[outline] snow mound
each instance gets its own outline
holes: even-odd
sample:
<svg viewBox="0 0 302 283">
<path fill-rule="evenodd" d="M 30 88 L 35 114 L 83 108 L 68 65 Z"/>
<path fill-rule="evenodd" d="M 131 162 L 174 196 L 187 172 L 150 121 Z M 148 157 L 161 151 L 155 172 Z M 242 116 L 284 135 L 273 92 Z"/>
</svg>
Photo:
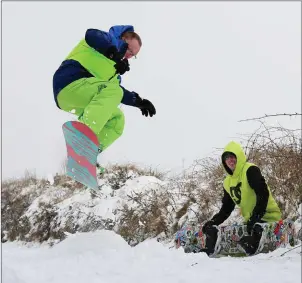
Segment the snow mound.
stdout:
<svg viewBox="0 0 302 283">
<path fill-rule="evenodd" d="M 104 230 L 99 230 L 99 231 L 83 233 L 68 234 L 68 237 L 63 241 L 53 246 L 52 251 L 58 254 L 66 254 L 71 255 L 78 254 L 82 253 L 83 254 L 89 253 L 100 254 L 122 251 L 131 249 L 131 247 L 127 244 L 123 238 L 112 231 Z"/>
<path fill-rule="evenodd" d="M 230 258 L 210 259 L 204 253 L 194 254 L 186 254 L 179 250 L 170 249 L 157 242 L 153 239 L 147 240 L 132 248 L 118 235 L 113 232 L 103 230 L 95 232 L 78 233 L 71 235 L 65 240 L 51 248 L 45 246 L 28 248 L 17 243 L 6 243 L 2 246 L 5 263 L 3 267 L 3 283 L 79 283 L 85 282 L 96 283 L 102 282 L 111 283 L 119 283 L 142 282 L 147 283 L 162 282 L 171 283 L 180 282 L 184 283 L 193 281 L 218 283 L 222 280 L 234 283 L 254 283 L 256 277 L 259 282 L 264 283 L 276 282 L 281 283 L 289 282 L 294 283 L 300 283 L 301 264 L 300 249 L 291 250 L 287 249 L 281 249 L 269 254 L 263 254 L 247 258 Z M 285 251 L 289 252 L 282 256 Z"/>
<path fill-rule="evenodd" d="M 123 199 L 128 195 L 132 193 L 144 193 L 153 191 L 153 190 L 157 192 L 161 190 L 163 187 L 163 182 L 156 178 L 157 177 L 147 176 L 143 176 L 130 180 L 128 180 L 122 188 L 117 191 L 117 196 Z"/>
</svg>

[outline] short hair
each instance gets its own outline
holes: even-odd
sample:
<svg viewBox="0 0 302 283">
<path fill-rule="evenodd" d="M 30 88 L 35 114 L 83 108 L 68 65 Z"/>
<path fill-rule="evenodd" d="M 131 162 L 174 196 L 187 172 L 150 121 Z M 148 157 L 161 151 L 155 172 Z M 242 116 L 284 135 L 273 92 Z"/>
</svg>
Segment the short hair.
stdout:
<svg viewBox="0 0 302 283">
<path fill-rule="evenodd" d="M 136 39 L 138 42 L 141 48 L 142 44 L 142 42 L 141 37 L 136 33 L 131 31 L 128 31 L 124 32 L 121 36 L 122 38 L 131 39 Z"/>
</svg>

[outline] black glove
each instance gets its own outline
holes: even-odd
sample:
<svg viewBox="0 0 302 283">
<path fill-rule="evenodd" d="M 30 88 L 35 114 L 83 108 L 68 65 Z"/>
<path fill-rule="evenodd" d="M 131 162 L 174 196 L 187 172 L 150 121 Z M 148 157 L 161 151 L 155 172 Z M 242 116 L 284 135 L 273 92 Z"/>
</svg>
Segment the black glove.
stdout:
<svg viewBox="0 0 302 283">
<path fill-rule="evenodd" d="M 109 47 L 105 55 L 108 58 L 112 60 L 117 63 L 114 66 L 116 70 L 116 73 L 122 75 L 126 72 L 130 70 L 130 68 L 129 63 L 127 59 L 123 59 L 123 55 L 122 54 L 118 52 L 117 48 L 114 46 L 110 46 L 112 47 Z"/>
<path fill-rule="evenodd" d="M 232 212 L 225 213 L 227 212 L 223 212 L 225 211 L 221 209 L 220 211 L 213 216 L 211 220 L 207 221 L 203 226 L 202 231 L 203 233 L 207 233 L 207 231 L 212 230 L 213 226 L 217 226 L 224 222 L 229 216 L 231 213 Z"/>
<path fill-rule="evenodd" d="M 263 222 L 261 221 L 262 215 L 258 214 L 260 213 L 254 212 L 253 213 L 247 222 L 247 232 L 250 236 L 254 227 L 257 222 Z"/>
<path fill-rule="evenodd" d="M 144 116 L 148 117 L 148 114 L 151 117 L 156 114 L 156 110 L 154 106 L 150 101 L 146 99 L 142 99 L 136 92 L 136 99 L 135 104 L 134 106 L 139 108 Z"/>
<path fill-rule="evenodd" d="M 130 67 L 127 59 L 123 59 L 119 61 L 114 65 L 114 66 L 116 70 L 117 73 L 121 75 L 122 75 L 126 72 L 130 70 Z"/>
<path fill-rule="evenodd" d="M 252 221 L 248 221 L 247 224 L 247 232 L 250 236 L 255 223 Z"/>
<path fill-rule="evenodd" d="M 246 225 L 247 225 L 247 232 L 250 236 L 252 232 L 256 222 L 257 222 L 257 220 L 252 218 L 252 216 L 248 221 Z"/>
<path fill-rule="evenodd" d="M 209 220 L 211 221 L 208 221 L 204 224 L 202 228 L 202 232 L 205 234 L 207 234 L 208 231 L 211 230 L 214 225 L 216 225 L 216 224 L 213 220 Z"/>
</svg>

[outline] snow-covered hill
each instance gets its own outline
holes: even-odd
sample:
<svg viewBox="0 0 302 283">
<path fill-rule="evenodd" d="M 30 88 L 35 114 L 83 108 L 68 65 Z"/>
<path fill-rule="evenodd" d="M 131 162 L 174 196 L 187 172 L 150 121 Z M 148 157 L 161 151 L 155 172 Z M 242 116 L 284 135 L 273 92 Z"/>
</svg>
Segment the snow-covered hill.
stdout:
<svg viewBox="0 0 302 283">
<path fill-rule="evenodd" d="M 43 242 L 47 240 L 57 242 L 64 239 L 66 233 L 85 232 L 106 229 L 113 230 L 122 235 L 129 244 L 134 245 L 149 237 L 171 238 L 178 228 L 187 220 L 200 222 L 207 219 L 216 212 L 220 204 L 213 198 L 208 202 L 206 208 L 202 207 L 205 202 L 203 198 L 205 190 L 203 184 L 197 181 L 193 185 L 191 180 L 187 179 L 163 181 L 154 176 L 144 176 L 135 174 L 130 170 L 124 177 L 119 174 L 113 178 L 109 173 L 99 181 L 100 189 L 96 191 L 77 186 L 75 182 L 71 180 L 56 183 L 52 182 L 31 184 L 20 188 L 5 188 L 2 200 L 3 213 L 5 216 L 3 232 L 5 236 L 10 228 L 18 226 L 23 229 L 14 229 L 13 234 L 14 240 L 19 239 L 27 241 L 38 241 Z M 228 221 L 231 222 L 240 219 L 236 210 Z M 14 211 L 20 211 L 17 216 Z M 10 223 L 12 217 L 15 222 Z M 4 236 L 4 240 L 10 237 Z"/>
<path fill-rule="evenodd" d="M 281 256 L 287 249 L 281 248 L 272 253 L 242 259 L 230 258 L 212 259 L 203 254 L 185 254 L 182 249 L 175 249 L 173 245 L 173 230 L 186 221 L 199 221 L 208 218 L 218 210 L 220 203 L 214 199 L 206 206 L 202 206 L 208 196 L 202 182 L 184 179 L 164 181 L 152 176 L 137 175 L 131 173 L 119 179 L 108 175 L 100 180 L 100 191 L 93 191 L 82 187 L 70 180 L 51 182 L 30 182 L 6 185 L 2 193 L 2 205 L 4 234 L 2 248 L 2 283 L 18 283 L 53 282 L 57 283 L 98 282 L 112 283 L 117 282 L 190 282 L 194 280 L 217 282 L 225 281 L 234 283 L 239 282 L 284 282 L 297 283 L 301 281 L 300 256 L 300 248 L 296 248 Z M 241 217 L 235 210 L 227 222 L 240 221 Z M 9 233 L 18 241 L 5 241 Z M 297 228 L 301 228 L 301 222 L 297 221 Z"/>
<path fill-rule="evenodd" d="M 301 257 L 299 248 L 292 250 L 281 256 L 287 249 L 281 249 L 269 254 L 262 254 L 248 258 L 228 258 L 212 259 L 203 254 L 185 254 L 180 250 L 170 249 L 154 239 L 147 240 L 131 248 L 121 237 L 112 231 L 101 231 L 74 234 L 51 248 L 47 245 L 26 247 L 17 242 L 6 243 L 2 246 L 3 272 L 2 283 L 80 283 L 84 282 L 95 283 L 125 283 L 148 282 L 171 283 L 202 282 L 218 283 L 222 282 L 243 283 L 269 283 L 273 282 L 284 283 L 301 283 Z"/>
<path fill-rule="evenodd" d="M 54 177 L 48 182 L 32 179 L 22 183 L 14 183 L 4 186 L 2 193 L 2 240 L 19 240 L 57 243 L 65 238 L 67 233 L 88 232 L 103 229 L 113 230 L 124 238 L 129 245 L 134 245 L 148 238 L 157 238 L 166 242 L 171 241 L 175 232 L 187 221 L 200 223 L 210 218 L 221 207 L 220 198 L 213 195 L 201 181 L 195 177 L 161 180 L 154 176 L 146 176 L 141 172 L 128 166 L 103 174 L 99 181 L 100 188 L 97 192 L 86 188 L 63 175 Z M 226 222 L 230 223 L 242 221 L 239 211 L 235 210 Z M 301 226 L 301 222 L 296 224 Z"/>
</svg>

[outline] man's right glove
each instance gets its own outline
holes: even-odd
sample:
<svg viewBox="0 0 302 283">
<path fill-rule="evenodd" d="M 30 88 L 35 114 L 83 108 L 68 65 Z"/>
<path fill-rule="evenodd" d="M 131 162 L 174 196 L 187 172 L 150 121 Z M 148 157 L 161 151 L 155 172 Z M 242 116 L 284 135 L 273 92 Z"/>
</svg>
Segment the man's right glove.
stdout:
<svg viewBox="0 0 302 283">
<path fill-rule="evenodd" d="M 148 114 L 151 117 L 156 114 L 156 110 L 154 106 L 150 101 L 146 99 L 142 99 L 136 92 L 136 99 L 135 104 L 134 106 L 139 108 L 144 116 L 148 117 Z"/>
</svg>

